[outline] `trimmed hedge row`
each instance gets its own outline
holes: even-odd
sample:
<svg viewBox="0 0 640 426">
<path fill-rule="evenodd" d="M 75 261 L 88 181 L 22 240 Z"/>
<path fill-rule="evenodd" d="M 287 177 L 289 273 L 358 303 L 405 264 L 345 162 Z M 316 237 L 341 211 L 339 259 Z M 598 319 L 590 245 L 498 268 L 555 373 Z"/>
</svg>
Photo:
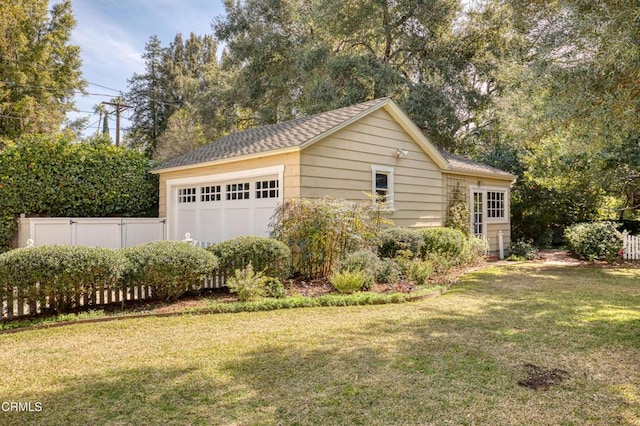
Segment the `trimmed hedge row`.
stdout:
<svg viewBox="0 0 640 426">
<path fill-rule="evenodd" d="M 268 277 L 273 277 L 282 280 L 288 278 L 291 272 L 292 259 L 291 250 L 283 243 L 277 240 L 271 238 L 255 236 L 243 236 L 216 244 L 207 249 L 220 260 L 219 270 L 227 276 L 233 275 L 236 270 L 244 270 L 250 263 L 254 271 L 258 271 Z"/>
<path fill-rule="evenodd" d="M 618 255 L 623 246 L 622 234 L 617 229 L 617 224 L 612 222 L 594 222 L 592 223 L 581 223 L 573 225 L 565 229 L 565 237 L 569 247 L 580 259 L 589 260 L 614 260 Z"/>
<path fill-rule="evenodd" d="M 31 305 L 48 298 L 52 309 L 58 312 L 67 312 L 78 307 L 76 298 L 80 296 L 86 301 L 83 305 L 92 305 L 97 301 L 93 300 L 98 289 L 113 290 L 138 285 L 150 286 L 155 299 L 172 299 L 198 284 L 204 276 L 211 274 L 217 266 L 217 259 L 210 252 L 179 241 L 157 241 L 122 250 L 76 246 L 45 246 L 12 250 L 0 255 L 0 299 L 6 298 L 16 287 L 21 295 Z"/>
</svg>

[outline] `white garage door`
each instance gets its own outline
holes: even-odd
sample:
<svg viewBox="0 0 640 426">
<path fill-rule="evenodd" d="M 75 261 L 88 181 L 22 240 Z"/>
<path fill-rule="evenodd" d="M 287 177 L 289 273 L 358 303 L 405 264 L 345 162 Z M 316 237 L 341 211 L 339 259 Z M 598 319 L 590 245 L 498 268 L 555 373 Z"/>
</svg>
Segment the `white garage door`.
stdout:
<svg viewBox="0 0 640 426">
<path fill-rule="evenodd" d="M 270 219 L 281 198 L 282 186 L 281 177 L 277 174 L 228 180 L 212 180 L 197 184 L 181 185 L 173 187 L 175 203 L 174 239 L 183 239 L 188 232 L 192 239 L 205 243 L 214 243 L 245 235 L 267 236 Z"/>
</svg>

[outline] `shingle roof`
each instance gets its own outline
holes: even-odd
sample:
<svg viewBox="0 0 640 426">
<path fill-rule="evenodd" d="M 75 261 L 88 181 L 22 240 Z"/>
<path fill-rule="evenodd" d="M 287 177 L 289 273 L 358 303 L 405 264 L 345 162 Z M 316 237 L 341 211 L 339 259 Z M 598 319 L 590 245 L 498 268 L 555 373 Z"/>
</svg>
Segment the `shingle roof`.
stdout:
<svg viewBox="0 0 640 426">
<path fill-rule="evenodd" d="M 390 98 L 380 98 L 374 100 L 306 117 L 259 127 L 231 134 L 183 155 L 172 159 L 153 170 L 157 171 L 177 167 L 188 166 L 196 164 L 285 148 L 300 146 L 309 141 L 360 115 L 389 101 Z"/>
<path fill-rule="evenodd" d="M 466 172 L 487 173 L 500 176 L 504 176 L 506 178 L 515 178 L 515 176 L 507 172 L 487 165 L 467 158 L 456 155 L 440 149 L 439 151 L 449 163 L 449 170 L 454 171 Z"/>
</svg>

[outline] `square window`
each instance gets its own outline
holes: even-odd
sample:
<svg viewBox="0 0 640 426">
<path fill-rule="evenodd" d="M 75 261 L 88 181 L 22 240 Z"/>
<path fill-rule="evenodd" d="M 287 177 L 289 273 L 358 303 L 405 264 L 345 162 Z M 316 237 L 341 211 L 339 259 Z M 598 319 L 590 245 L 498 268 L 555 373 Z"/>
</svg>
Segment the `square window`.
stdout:
<svg viewBox="0 0 640 426">
<path fill-rule="evenodd" d="M 278 198 L 279 194 L 279 180 L 270 180 L 268 181 L 260 181 L 256 182 L 256 195 L 255 193 L 257 199 L 274 198 Z"/>
</svg>

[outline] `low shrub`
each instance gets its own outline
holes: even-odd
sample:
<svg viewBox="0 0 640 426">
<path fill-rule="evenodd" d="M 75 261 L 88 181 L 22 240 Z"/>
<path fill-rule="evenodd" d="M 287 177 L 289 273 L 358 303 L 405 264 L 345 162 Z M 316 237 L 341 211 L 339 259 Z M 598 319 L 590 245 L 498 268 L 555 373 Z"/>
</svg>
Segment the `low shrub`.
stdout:
<svg viewBox="0 0 640 426">
<path fill-rule="evenodd" d="M 431 253 L 453 259 L 460 259 L 464 252 L 467 238 L 463 232 L 455 229 L 443 227 L 434 227 L 432 228 L 423 228 L 418 231 L 422 238 L 423 242 L 420 251 L 420 256 L 425 260 Z"/>
<path fill-rule="evenodd" d="M 591 223 L 581 223 L 572 225 L 565 230 L 565 238 L 569 247 L 579 258 L 587 260 L 607 260 L 612 261 L 618 256 L 618 252 L 622 249 L 622 237 L 620 233 L 616 228 L 616 224 L 612 222 L 595 222 Z"/>
<path fill-rule="evenodd" d="M 137 284 L 151 286 L 153 297 L 157 299 L 167 300 L 176 298 L 192 287 L 197 285 L 218 266 L 218 260 L 211 252 L 194 246 L 188 243 L 179 241 L 155 241 L 122 250 L 127 260 L 127 268 L 124 279 L 126 284 Z"/>
<path fill-rule="evenodd" d="M 273 298 L 282 298 L 286 296 L 286 291 L 285 287 L 281 281 L 277 278 L 273 277 L 266 277 L 265 288 L 266 286 L 266 296 Z"/>
<path fill-rule="evenodd" d="M 489 241 L 485 238 L 480 238 L 472 235 L 466 238 L 465 245 L 463 255 L 461 256 L 462 262 L 461 260 L 460 264 L 465 265 L 475 265 L 481 263 L 490 250 Z"/>
<path fill-rule="evenodd" d="M 354 293 L 362 290 L 366 280 L 367 280 L 367 274 L 362 271 L 351 272 L 346 270 L 341 272 L 334 272 L 329 279 L 330 283 L 341 293 Z"/>
<path fill-rule="evenodd" d="M 423 242 L 423 238 L 415 229 L 407 228 L 394 227 L 392 228 L 386 228 L 381 231 L 379 235 L 379 248 L 378 252 L 380 257 L 385 258 L 393 258 L 397 256 L 399 251 L 409 251 L 417 255 L 420 251 Z"/>
<path fill-rule="evenodd" d="M 432 262 L 418 259 L 413 259 L 408 265 L 407 272 L 406 270 L 407 279 L 419 285 L 423 285 L 427 284 L 429 278 L 433 275 L 434 271 L 434 266 Z"/>
<path fill-rule="evenodd" d="M 36 301 L 41 301 L 48 297 L 51 308 L 59 312 L 66 312 L 74 308 L 77 297 L 82 296 L 91 304 L 98 288 L 111 289 L 118 289 L 119 281 L 125 269 L 125 260 L 120 251 L 102 248 L 60 245 L 17 249 L 0 255 L 0 297 L 5 297 L 7 292 L 16 287 L 22 296 L 26 298 L 30 305 L 35 306 Z"/>
<path fill-rule="evenodd" d="M 399 280 L 401 273 L 400 268 L 395 260 L 390 258 L 383 258 L 385 259 L 380 259 L 375 272 L 376 273 L 375 280 L 378 283 L 395 283 Z"/>
<path fill-rule="evenodd" d="M 255 272 L 251 264 L 248 264 L 244 269 L 236 269 L 233 276 L 228 279 L 226 284 L 230 292 L 236 293 L 240 302 L 244 302 L 258 299 L 264 296 L 267 291 L 267 282 L 268 278 L 263 275 L 261 271 Z"/>
<path fill-rule="evenodd" d="M 367 290 L 371 289 L 375 283 L 377 272 L 381 267 L 381 261 L 375 253 L 369 250 L 361 250 L 349 254 L 338 264 L 338 272 L 362 272 L 366 277 L 362 289 Z"/>
<path fill-rule="evenodd" d="M 510 254 L 509 259 L 520 260 L 533 260 L 538 258 L 538 250 L 533 244 L 532 240 L 526 241 L 520 240 L 511 243 L 510 248 Z"/>
<path fill-rule="evenodd" d="M 291 270 L 291 251 L 285 244 L 277 240 L 271 238 L 256 236 L 243 236 L 216 244 L 207 249 L 219 259 L 219 269 L 224 273 L 229 275 L 233 274 L 236 269 L 243 269 L 250 263 L 254 270 L 262 272 L 267 276 L 273 277 L 283 280 L 289 277 Z"/>
</svg>

